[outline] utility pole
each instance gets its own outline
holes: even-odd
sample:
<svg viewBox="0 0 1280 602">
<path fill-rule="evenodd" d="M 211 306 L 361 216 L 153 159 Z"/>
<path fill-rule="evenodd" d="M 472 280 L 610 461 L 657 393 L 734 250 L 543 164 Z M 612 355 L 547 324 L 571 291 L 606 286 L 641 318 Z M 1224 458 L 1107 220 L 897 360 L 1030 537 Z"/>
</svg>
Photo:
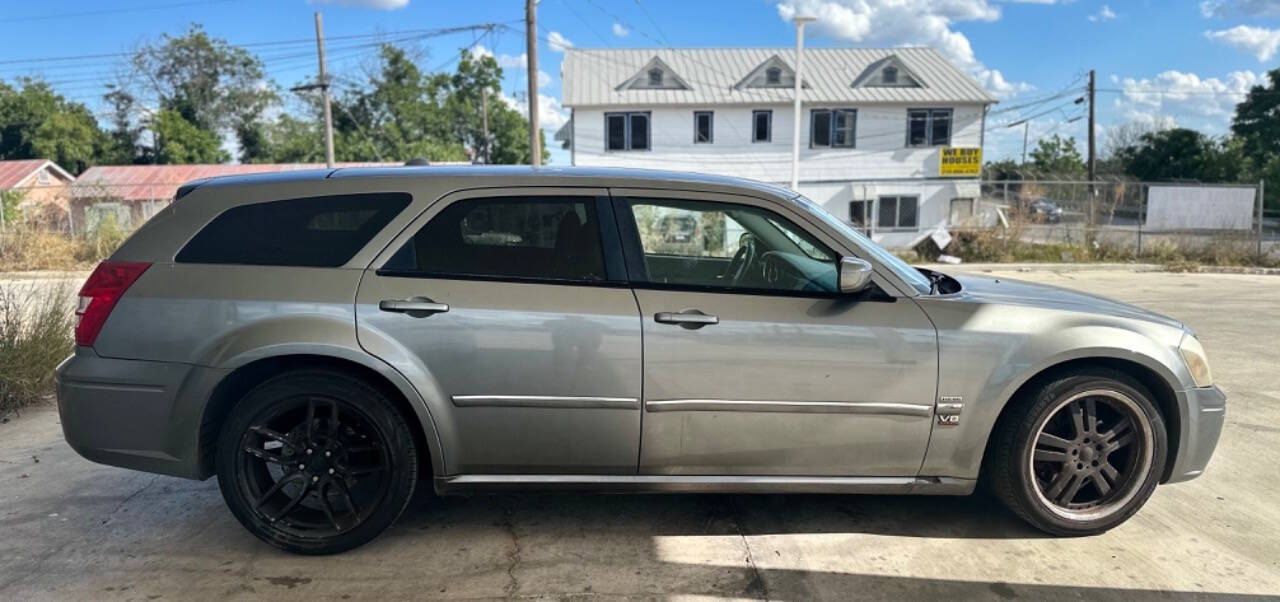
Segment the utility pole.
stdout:
<svg viewBox="0 0 1280 602">
<path fill-rule="evenodd" d="M 326 166 L 331 169 L 334 165 L 334 151 L 332 117 L 331 113 L 329 83 L 327 78 L 322 18 L 321 12 L 317 11 L 315 15 L 315 22 L 319 69 L 319 79 L 318 84 L 321 90 L 323 106 L 323 115 L 325 123 L 325 148 Z"/>
<path fill-rule="evenodd" d="M 536 0 L 526 0 L 526 32 L 528 95 L 527 103 L 528 109 L 531 165 L 536 167 L 541 165 L 541 149 L 538 113 L 539 109 L 537 83 L 537 40 L 536 17 Z"/>
<path fill-rule="evenodd" d="M 1092 182 L 1096 181 L 1096 155 L 1095 132 L 1095 94 L 1096 90 L 1095 81 L 1095 71 L 1091 69 L 1089 72 L 1088 93 L 1088 143 L 1087 174 L 1091 190 L 1093 187 Z"/>
<path fill-rule="evenodd" d="M 1026 160 L 1028 142 L 1029 124 L 1029 120 L 1025 120 L 1023 124 L 1024 126 L 1024 138 L 1022 152 L 1022 158 L 1021 163 L 1025 166 Z"/>
<path fill-rule="evenodd" d="M 487 112 L 487 107 L 488 87 L 482 89 L 482 125 L 483 141 L 482 145 L 483 153 L 483 164 L 490 164 L 490 150 L 489 127 Z"/>
<path fill-rule="evenodd" d="M 801 96 L 802 90 L 803 42 L 804 25 L 815 20 L 814 18 L 796 15 L 793 19 L 796 26 L 796 37 L 793 118 L 793 141 L 790 188 L 795 191 L 798 187 L 799 167 L 799 156 L 802 116 Z"/>
</svg>

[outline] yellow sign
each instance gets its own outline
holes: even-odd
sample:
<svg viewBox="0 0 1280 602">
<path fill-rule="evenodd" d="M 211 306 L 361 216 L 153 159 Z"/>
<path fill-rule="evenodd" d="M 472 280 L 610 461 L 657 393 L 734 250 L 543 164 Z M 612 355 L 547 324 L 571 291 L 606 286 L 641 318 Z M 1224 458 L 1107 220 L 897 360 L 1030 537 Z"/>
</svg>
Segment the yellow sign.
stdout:
<svg viewBox="0 0 1280 602">
<path fill-rule="evenodd" d="M 982 152 L 982 148 L 967 148 L 943 147 L 941 150 L 939 175 L 944 176 L 971 176 L 976 177 L 980 175 Z"/>
</svg>

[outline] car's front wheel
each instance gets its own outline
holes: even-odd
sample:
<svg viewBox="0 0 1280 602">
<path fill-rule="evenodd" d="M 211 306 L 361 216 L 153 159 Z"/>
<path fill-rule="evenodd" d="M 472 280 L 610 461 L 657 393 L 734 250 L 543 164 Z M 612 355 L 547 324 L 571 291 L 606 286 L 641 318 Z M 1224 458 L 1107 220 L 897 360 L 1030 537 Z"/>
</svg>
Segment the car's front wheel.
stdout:
<svg viewBox="0 0 1280 602">
<path fill-rule="evenodd" d="M 1107 369 L 1091 369 L 1059 375 L 1028 398 L 1018 400 L 998 425 L 987 458 L 987 475 L 997 496 L 1017 515 L 1047 533 L 1066 536 L 1090 535 L 1103 532 L 1129 519 L 1151 496 L 1163 471 L 1168 441 L 1162 417 L 1146 387 L 1123 373 Z"/>
<path fill-rule="evenodd" d="M 234 516 L 257 537 L 276 547 L 296 553 L 321 554 L 341 552 L 366 543 L 391 525 L 409 504 L 417 478 L 417 456 L 411 430 L 390 400 L 380 391 L 361 380 L 342 373 L 302 369 L 277 376 L 252 389 L 234 408 L 221 429 L 216 450 L 216 466 L 220 489 Z"/>
</svg>

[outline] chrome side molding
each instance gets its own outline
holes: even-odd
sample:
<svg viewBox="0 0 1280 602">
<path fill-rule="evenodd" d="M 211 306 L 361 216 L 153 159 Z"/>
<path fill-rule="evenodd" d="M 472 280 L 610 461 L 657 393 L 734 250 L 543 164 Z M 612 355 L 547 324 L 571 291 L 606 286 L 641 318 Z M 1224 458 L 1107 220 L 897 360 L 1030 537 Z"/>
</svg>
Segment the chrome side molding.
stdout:
<svg viewBox="0 0 1280 602">
<path fill-rule="evenodd" d="M 666 400 L 646 400 L 645 409 L 650 412 L 673 411 L 710 411 L 757 412 L 821 413 L 898 415 L 907 416 L 928 417 L 934 409 L 928 405 L 871 402 L 823 401 L 786 401 L 695 399 L 670 399 Z"/>
<path fill-rule="evenodd" d="M 639 398 L 601 397 L 539 396 L 510 395 L 454 395 L 451 399 L 455 407 L 504 407 L 602 409 L 640 409 Z"/>
</svg>

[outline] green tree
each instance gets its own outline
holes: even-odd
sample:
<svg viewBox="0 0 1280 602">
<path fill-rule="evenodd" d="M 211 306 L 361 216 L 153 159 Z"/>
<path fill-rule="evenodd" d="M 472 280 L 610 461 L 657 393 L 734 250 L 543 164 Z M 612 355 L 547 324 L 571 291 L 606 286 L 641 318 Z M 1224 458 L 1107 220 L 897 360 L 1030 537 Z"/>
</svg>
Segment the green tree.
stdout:
<svg viewBox="0 0 1280 602">
<path fill-rule="evenodd" d="M 465 147 L 473 150 L 477 157 L 493 164 L 528 164 L 530 160 L 528 129 L 528 120 L 521 112 L 502 101 L 500 83 L 504 74 L 493 56 L 476 56 L 465 50 L 461 54 L 456 71 L 443 87 L 446 99 L 444 105 L 454 126 L 455 135 Z M 489 123 L 489 137 L 484 136 L 484 118 L 486 111 Z M 543 158 L 548 157 L 544 135 L 540 137 Z"/>
<path fill-rule="evenodd" d="M 97 157 L 106 148 L 108 141 L 92 114 L 83 104 L 69 101 L 53 91 L 47 83 L 26 79 L 18 80 L 19 88 L 0 82 L 0 159 L 48 159 L 77 174 L 96 162 Z"/>
<path fill-rule="evenodd" d="M 1196 131 L 1184 128 L 1176 128 L 1141 135 L 1136 146 L 1131 146 L 1121 150 L 1116 154 L 1126 173 L 1141 180 L 1152 181 L 1187 179 L 1209 182 L 1234 182 L 1240 177 L 1243 160 L 1240 144 L 1236 142 L 1216 140 Z"/>
<path fill-rule="evenodd" d="M 222 163 L 230 160 L 229 154 L 220 147 L 220 140 L 215 133 L 202 129 L 186 120 L 177 111 L 165 109 L 158 112 L 147 122 L 147 127 L 155 140 L 144 158 L 146 163 L 173 164 Z"/>
<path fill-rule="evenodd" d="M 1043 138 L 1038 141 L 1037 146 L 1030 154 L 1032 159 L 1031 164 L 1036 171 L 1068 177 L 1084 176 L 1086 170 L 1083 160 L 1075 144 L 1075 139 L 1071 137 L 1060 137 L 1056 134 L 1048 138 Z"/>
<path fill-rule="evenodd" d="M 175 37 L 165 34 L 155 43 L 145 45 L 132 56 L 130 62 L 139 82 L 139 93 L 127 92 L 133 97 L 156 97 L 161 110 L 171 111 L 195 128 L 218 136 L 228 133 L 238 136 L 242 146 L 253 147 L 257 141 L 258 121 L 265 110 L 279 102 L 276 85 L 266 78 L 262 60 L 244 49 L 232 46 L 222 39 L 210 37 L 199 24 L 193 24 L 184 35 Z"/>
<path fill-rule="evenodd" d="M 1243 142 L 1243 150 L 1247 156 L 1257 161 L 1261 166 L 1270 157 L 1280 156 L 1280 68 L 1270 70 L 1267 75 L 1269 86 L 1254 86 L 1243 101 L 1237 105 L 1231 128 L 1233 134 Z"/>
</svg>

